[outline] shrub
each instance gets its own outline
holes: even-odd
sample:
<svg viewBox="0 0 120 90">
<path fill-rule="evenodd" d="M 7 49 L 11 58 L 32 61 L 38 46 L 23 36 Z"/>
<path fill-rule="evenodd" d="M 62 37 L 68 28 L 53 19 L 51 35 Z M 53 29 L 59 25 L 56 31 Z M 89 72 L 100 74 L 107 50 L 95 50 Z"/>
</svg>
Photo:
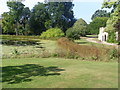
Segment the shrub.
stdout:
<svg viewBox="0 0 120 90">
<path fill-rule="evenodd" d="M 73 28 L 75 31 L 80 32 L 78 33 L 82 36 L 86 36 L 87 32 L 87 23 L 85 22 L 86 21 L 81 18 L 79 19 L 74 23 Z"/>
<path fill-rule="evenodd" d="M 119 54 L 117 49 L 113 48 L 114 49 L 111 49 L 109 53 L 110 57 L 110 59 L 118 58 L 118 54 Z"/>
<path fill-rule="evenodd" d="M 66 36 L 67 38 L 76 39 L 80 39 L 80 32 L 76 30 L 72 29 L 74 28 L 69 28 L 66 32 Z"/>
<path fill-rule="evenodd" d="M 58 38 L 64 36 L 64 34 L 61 29 L 57 28 L 52 28 L 50 29 L 49 29 L 45 32 L 42 33 L 40 37 L 40 38 L 47 39 L 54 38 Z"/>
<path fill-rule="evenodd" d="M 116 40 L 116 37 L 115 32 L 107 32 L 109 33 L 107 42 L 112 43 L 118 42 Z"/>
<path fill-rule="evenodd" d="M 66 32 L 66 36 L 69 38 L 75 39 L 79 39 L 81 35 L 82 36 L 86 36 L 87 32 L 88 32 L 87 27 L 87 23 L 81 18 L 79 19 L 74 23 L 73 27 L 68 29 Z"/>
</svg>

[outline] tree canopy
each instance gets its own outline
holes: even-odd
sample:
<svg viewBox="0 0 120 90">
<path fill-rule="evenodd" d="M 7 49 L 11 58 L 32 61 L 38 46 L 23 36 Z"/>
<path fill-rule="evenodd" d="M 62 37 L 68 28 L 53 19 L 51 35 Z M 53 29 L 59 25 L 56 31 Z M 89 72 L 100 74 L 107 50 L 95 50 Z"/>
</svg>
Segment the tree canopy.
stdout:
<svg viewBox="0 0 120 90">
<path fill-rule="evenodd" d="M 97 18 L 93 19 L 92 23 L 91 21 L 90 24 L 88 26 L 89 33 L 92 34 L 98 34 L 99 32 L 99 28 L 101 27 L 105 27 L 106 25 L 106 23 L 108 19 L 108 17 L 95 17 Z"/>
<path fill-rule="evenodd" d="M 110 11 L 108 14 L 106 10 L 97 10 L 97 12 L 96 10 L 94 14 L 93 14 L 91 19 L 93 20 L 94 18 L 99 17 L 110 17 Z"/>
<path fill-rule="evenodd" d="M 77 20 L 74 24 L 72 28 L 69 28 L 66 32 L 67 37 L 70 38 L 75 39 L 79 39 L 81 35 L 82 36 L 86 36 L 87 32 L 87 23 L 81 18 Z"/>
<path fill-rule="evenodd" d="M 103 8 L 109 8 L 113 7 L 113 9 L 109 19 L 108 18 L 107 24 L 105 28 L 106 31 L 110 34 L 115 33 L 115 31 L 118 31 L 119 36 L 120 34 L 120 0 L 117 0 L 113 2 L 112 0 L 111 0 L 108 2 L 105 0 L 103 4 Z M 115 38 L 114 40 L 111 41 L 115 42 Z M 109 39 L 109 38 L 108 37 L 108 39 Z M 120 40 L 120 39 L 119 38 L 119 40 Z"/>
<path fill-rule="evenodd" d="M 35 5 L 31 11 L 30 11 L 28 7 L 24 7 L 26 6 L 21 2 L 25 0 L 12 0 L 7 2 L 7 6 L 8 6 L 10 11 L 3 14 L 2 13 L 3 20 L 2 25 L 3 23 L 2 30 L 3 28 L 3 33 L 13 34 L 20 35 L 27 35 L 31 34 L 36 35 L 40 35 L 42 32 L 47 30 L 48 29 L 57 27 L 61 29 L 64 33 L 68 28 L 72 27 L 76 20 L 74 17 L 73 9 L 72 11 L 74 4 L 73 6 L 72 2 L 49 2 L 49 0 L 46 1 L 46 3 L 39 3 Z"/>
</svg>

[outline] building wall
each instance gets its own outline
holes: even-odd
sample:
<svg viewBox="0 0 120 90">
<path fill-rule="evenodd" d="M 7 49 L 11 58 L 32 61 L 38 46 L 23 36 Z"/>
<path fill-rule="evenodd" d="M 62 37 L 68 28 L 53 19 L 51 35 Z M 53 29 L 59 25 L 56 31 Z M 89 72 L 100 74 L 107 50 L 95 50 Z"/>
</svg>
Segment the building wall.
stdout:
<svg viewBox="0 0 120 90">
<path fill-rule="evenodd" d="M 107 41 L 108 37 L 108 33 L 103 31 L 105 30 L 104 29 L 106 28 L 102 27 L 99 29 L 98 39 L 101 41 Z M 116 32 L 116 40 L 118 40 L 118 32 Z"/>
</svg>

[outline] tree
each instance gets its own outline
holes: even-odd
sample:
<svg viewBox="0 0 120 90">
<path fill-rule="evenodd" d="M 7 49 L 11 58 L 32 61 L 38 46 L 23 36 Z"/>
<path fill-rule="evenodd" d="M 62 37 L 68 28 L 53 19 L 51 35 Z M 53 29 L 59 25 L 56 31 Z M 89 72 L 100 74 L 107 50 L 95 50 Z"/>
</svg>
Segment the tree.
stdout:
<svg viewBox="0 0 120 90">
<path fill-rule="evenodd" d="M 29 35 L 27 34 L 31 31 L 27 30 L 30 29 L 28 27 L 30 26 L 28 26 L 30 15 L 30 11 L 28 7 L 25 7 L 22 12 L 21 16 L 20 17 L 20 21 L 19 19 L 21 26 L 21 31 L 22 35 Z"/>
<path fill-rule="evenodd" d="M 38 4 L 34 6 L 30 16 L 30 20 L 29 24 L 31 29 L 31 32 L 36 35 L 38 35 L 42 33 L 42 32 L 46 30 L 45 21 L 46 23 L 49 19 L 49 16 L 47 11 L 46 10 L 46 6 L 42 3 L 38 3 Z"/>
<path fill-rule="evenodd" d="M 106 31 L 111 35 L 113 33 L 115 33 L 117 30 L 119 35 L 120 35 L 120 0 L 118 0 L 114 1 L 114 2 L 110 0 L 108 3 L 106 0 L 105 0 L 103 4 L 103 7 L 101 8 L 109 8 L 113 7 L 113 9 L 109 19 L 108 18 L 107 24 L 105 28 Z M 115 42 L 115 41 L 114 37 L 112 41 Z M 119 40 L 120 42 L 120 37 Z M 109 38 L 108 37 L 108 39 L 109 39 Z M 112 33 L 111 33 L 111 32 L 112 32 Z"/>
<path fill-rule="evenodd" d="M 48 14 L 49 13 L 51 25 L 52 27 L 56 27 L 61 28 L 64 32 L 74 24 L 76 20 L 74 17 L 72 7 L 73 9 L 74 4 L 73 6 L 72 2 L 51 2 L 47 1 L 46 6 Z"/>
<path fill-rule="evenodd" d="M 3 13 L 2 16 L 3 17 L 2 24 L 3 33 L 14 34 L 18 35 L 22 34 L 23 35 L 27 35 L 28 33 L 27 34 L 28 30 L 27 29 L 28 23 L 29 19 L 28 21 L 30 15 L 30 11 L 28 7 L 24 8 L 24 4 L 23 4 L 20 2 L 24 0 L 11 0 L 7 2 L 7 6 L 9 7 L 10 11 L 8 12 Z"/>
<path fill-rule="evenodd" d="M 79 39 L 81 35 L 82 36 L 86 36 L 87 32 L 87 23 L 81 18 L 75 22 L 72 28 L 69 28 L 66 32 L 66 36 L 69 38 L 75 39 Z"/>
<path fill-rule="evenodd" d="M 94 14 L 93 14 L 91 19 L 93 20 L 94 18 L 99 17 L 110 17 L 110 11 L 108 14 L 106 10 L 97 10 L 97 12 L 96 10 Z"/>
<path fill-rule="evenodd" d="M 9 12 L 4 12 L 2 15 L 3 19 L 2 17 L 2 33 L 4 33 L 9 34 L 7 33 L 11 34 L 14 34 L 15 32 L 14 28 L 15 30 L 14 20 L 10 14 Z"/>
<path fill-rule="evenodd" d="M 7 5 L 9 8 L 10 9 L 9 14 L 14 21 L 15 27 L 16 25 L 15 29 L 16 35 L 19 35 L 19 20 L 22 13 L 23 8 L 24 10 L 24 6 L 21 2 L 15 1 L 10 1 L 12 2 L 7 2 Z"/>
<path fill-rule="evenodd" d="M 101 27 L 105 27 L 106 25 L 106 23 L 108 19 L 108 17 L 95 17 L 97 18 L 93 19 L 92 23 L 91 21 L 90 24 L 89 23 L 88 27 L 89 34 L 98 34 L 99 32 L 99 28 Z"/>
<path fill-rule="evenodd" d="M 87 32 L 87 23 L 81 18 L 79 19 L 74 23 L 73 28 L 75 30 L 79 32 L 81 36 L 85 36 Z"/>
</svg>

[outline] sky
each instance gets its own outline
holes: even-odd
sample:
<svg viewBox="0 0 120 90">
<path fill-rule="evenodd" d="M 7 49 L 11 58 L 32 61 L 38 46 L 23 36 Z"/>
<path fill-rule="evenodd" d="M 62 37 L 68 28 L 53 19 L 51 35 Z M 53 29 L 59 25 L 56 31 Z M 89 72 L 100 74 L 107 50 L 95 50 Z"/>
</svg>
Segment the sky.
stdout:
<svg viewBox="0 0 120 90">
<path fill-rule="evenodd" d="M 88 23 L 92 22 L 91 21 L 91 17 L 94 13 L 96 10 L 101 9 L 103 0 L 73 0 L 74 8 L 73 6 L 74 15 L 76 19 L 82 18 Z M 45 0 L 26 0 L 22 3 L 26 5 L 25 6 L 30 8 L 31 10 L 33 8 L 36 3 L 37 5 L 37 2 L 42 2 Z M 9 10 L 6 3 L 8 0 L 2 0 L 0 3 L 0 15 L 4 12 L 10 11 Z M 65 0 L 68 1 L 70 0 Z"/>
</svg>

